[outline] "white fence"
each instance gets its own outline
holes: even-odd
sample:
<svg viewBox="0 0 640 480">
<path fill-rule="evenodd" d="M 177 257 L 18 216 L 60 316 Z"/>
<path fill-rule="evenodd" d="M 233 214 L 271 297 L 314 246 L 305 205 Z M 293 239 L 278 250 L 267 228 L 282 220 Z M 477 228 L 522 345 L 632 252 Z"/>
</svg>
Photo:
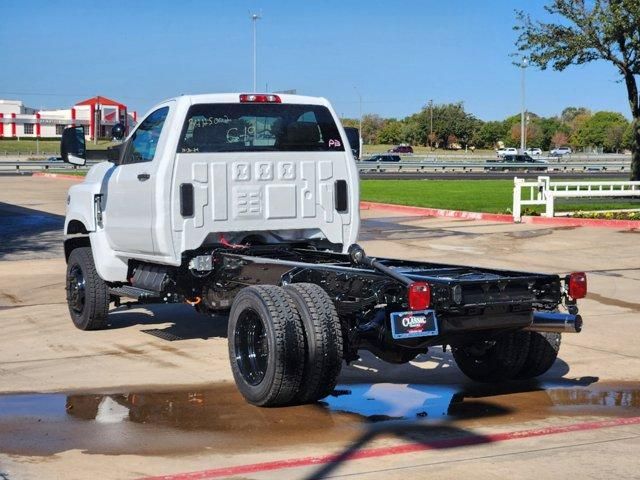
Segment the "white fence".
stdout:
<svg viewBox="0 0 640 480">
<path fill-rule="evenodd" d="M 513 204 L 513 214 L 514 222 L 521 222 L 522 206 L 531 205 L 542 205 L 546 207 L 543 216 L 553 217 L 555 212 L 554 201 L 558 198 L 589 198 L 606 197 L 610 198 L 619 197 L 640 197 L 640 181 L 553 181 L 547 176 L 539 176 L 536 182 L 514 177 Z M 523 199 L 523 189 L 525 194 Z"/>
</svg>

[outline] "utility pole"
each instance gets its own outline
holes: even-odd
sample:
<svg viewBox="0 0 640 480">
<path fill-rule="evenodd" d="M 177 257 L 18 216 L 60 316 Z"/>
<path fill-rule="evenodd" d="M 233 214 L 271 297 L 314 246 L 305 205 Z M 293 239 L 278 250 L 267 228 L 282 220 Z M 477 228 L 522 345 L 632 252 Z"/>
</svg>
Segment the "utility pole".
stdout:
<svg viewBox="0 0 640 480">
<path fill-rule="evenodd" d="M 526 146 L 526 136 L 525 99 L 525 71 L 528 64 L 528 60 L 527 57 L 523 57 L 521 65 L 521 117 L 521 131 L 520 154 L 524 153 Z"/>
<path fill-rule="evenodd" d="M 257 33 L 257 20 L 262 19 L 261 15 L 253 13 L 255 14 L 251 14 L 251 19 L 253 23 L 253 93 L 257 92 L 257 39 L 256 41 Z"/>
</svg>

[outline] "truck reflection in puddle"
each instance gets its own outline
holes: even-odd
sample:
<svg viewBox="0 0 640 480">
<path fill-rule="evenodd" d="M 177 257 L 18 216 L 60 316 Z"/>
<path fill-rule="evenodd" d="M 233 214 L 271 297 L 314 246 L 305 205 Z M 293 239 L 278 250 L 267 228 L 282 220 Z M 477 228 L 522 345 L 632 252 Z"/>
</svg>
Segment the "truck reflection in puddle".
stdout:
<svg viewBox="0 0 640 480">
<path fill-rule="evenodd" d="M 358 424 L 363 421 L 432 419 L 443 420 L 477 419 L 490 423 L 497 421 L 489 419 L 510 412 L 509 421 L 523 417 L 547 417 L 553 415 L 581 415 L 598 410 L 598 414 L 621 416 L 627 410 L 634 415 L 640 407 L 640 386 L 632 383 L 615 385 L 595 384 L 589 387 L 566 387 L 555 385 L 516 384 L 511 388 L 497 390 L 481 386 L 460 391 L 453 386 L 381 383 L 342 385 L 317 405 L 312 405 L 279 409 L 260 409 L 244 403 L 231 385 L 195 392 L 184 391 L 160 393 L 156 392 L 102 395 L 72 395 L 67 397 L 66 410 L 70 416 L 105 423 L 128 421 L 145 424 L 154 424 L 189 430 L 194 429 L 240 431 L 244 429 L 268 427 L 272 431 L 295 429 L 324 429 L 333 425 Z"/>
<path fill-rule="evenodd" d="M 451 434 L 473 434 L 474 428 L 502 424 L 517 424 L 532 420 L 578 416 L 640 416 L 640 383 L 591 383 L 595 378 L 577 381 L 567 380 L 544 384 L 527 382 L 494 386 L 474 385 L 462 386 L 381 383 L 340 385 L 332 395 L 315 404 L 282 408 L 257 408 L 246 403 L 233 384 L 214 385 L 205 390 L 187 391 L 64 395 L 59 393 L 0 395 L 0 452 L 25 455 L 49 455 L 78 448 L 86 453 L 158 455 L 167 454 L 187 454 L 210 449 L 219 453 L 241 453 L 310 445 L 345 444 L 371 434 L 402 438 L 409 429 L 424 442 L 443 434 L 442 428 Z"/>
</svg>

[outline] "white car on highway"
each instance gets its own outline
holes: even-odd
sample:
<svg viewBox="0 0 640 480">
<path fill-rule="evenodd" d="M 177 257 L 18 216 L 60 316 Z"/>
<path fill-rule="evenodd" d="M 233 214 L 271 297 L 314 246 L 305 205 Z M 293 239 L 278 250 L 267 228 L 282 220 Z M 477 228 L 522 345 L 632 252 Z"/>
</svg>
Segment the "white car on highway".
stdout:
<svg viewBox="0 0 640 480">
<path fill-rule="evenodd" d="M 542 150 L 539 148 L 529 148 L 525 150 L 525 153 L 532 157 L 535 156 L 541 156 L 542 154 Z"/>
<path fill-rule="evenodd" d="M 508 155 L 517 155 L 519 151 L 515 148 L 511 147 L 507 148 L 501 148 L 496 151 L 498 159 L 499 158 L 503 158 Z"/>
<path fill-rule="evenodd" d="M 572 154 L 573 153 L 571 148 L 566 146 L 564 147 L 558 147 L 550 151 L 550 155 L 553 156 L 561 157 L 568 154 Z"/>
</svg>

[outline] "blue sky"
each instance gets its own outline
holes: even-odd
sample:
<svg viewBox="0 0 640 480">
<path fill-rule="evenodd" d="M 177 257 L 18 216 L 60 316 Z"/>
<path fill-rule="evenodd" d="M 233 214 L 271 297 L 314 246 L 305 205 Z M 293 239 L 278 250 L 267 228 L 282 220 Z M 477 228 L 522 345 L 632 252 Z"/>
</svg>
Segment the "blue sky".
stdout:
<svg viewBox="0 0 640 480">
<path fill-rule="evenodd" d="M 262 12 L 258 25 L 258 90 L 298 89 L 298 93 L 328 97 L 340 115 L 356 117 L 360 108 L 356 88 L 363 97 L 362 112 L 401 117 L 419 110 L 431 98 L 437 103 L 463 101 L 467 109 L 483 120 L 501 119 L 520 110 L 520 72 L 513 66 L 515 9 L 524 9 L 539 17 L 543 15 L 542 1 L 511 0 L 403 1 L 347 0 L 303 1 L 275 0 L 91 1 L 7 1 L 0 2 L 0 98 L 17 98 L 34 107 L 65 107 L 81 99 L 98 94 L 114 98 L 142 112 L 163 99 L 185 93 L 252 90 L 252 33 L 249 11 Z M 594 110 L 615 110 L 629 116 L 624 90 L 613 67 L 606 63 L 597 63 L 560 72 L 527 70 L 527 101 L 528 109 L 544 116 L 558 114 L 565 106 L 585 106 Z"/>
</svg>

